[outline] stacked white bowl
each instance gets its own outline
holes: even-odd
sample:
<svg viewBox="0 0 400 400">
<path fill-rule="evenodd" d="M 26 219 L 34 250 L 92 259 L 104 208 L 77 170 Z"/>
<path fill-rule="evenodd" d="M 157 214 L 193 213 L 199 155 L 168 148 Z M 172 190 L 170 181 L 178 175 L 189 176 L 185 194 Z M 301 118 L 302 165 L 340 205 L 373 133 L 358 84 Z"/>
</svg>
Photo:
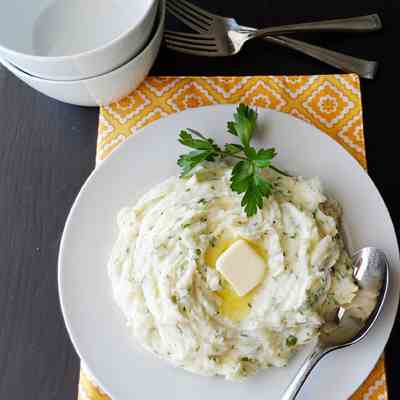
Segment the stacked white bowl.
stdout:
<svg viewBox="0 0 400 400">
<path fill-rule="evenodd" d="M 165 15 L 165 0 L 38 0 L 32 1 L 15 0 L 3 4 L 0 16 L 0 62 L 19 78 L 35 89 L 58 100 L 71 104 L 87 106 L 105 105 L 118 100 L 130 93 L 144 80 L 155 60 L 161 44 Z"/>
</svg>

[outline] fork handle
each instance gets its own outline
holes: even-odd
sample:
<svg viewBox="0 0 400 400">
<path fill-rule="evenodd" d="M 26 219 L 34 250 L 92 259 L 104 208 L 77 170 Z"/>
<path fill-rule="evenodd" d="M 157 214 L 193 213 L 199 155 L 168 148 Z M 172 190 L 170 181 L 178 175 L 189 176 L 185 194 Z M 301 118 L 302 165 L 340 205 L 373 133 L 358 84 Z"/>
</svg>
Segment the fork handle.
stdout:
<svg viewBox="0 0 400 400">
<path fill-rule="evenodd" d="M 283 46 L 303 53 L 346 72 L 355 73 L 364 78 L 373 79 L 376 73 L 378 67 L 378 63 L 374 61 L 370 61 L 354 57 L 304 42 L 283 36 L 265 36 L 263 40 Z"/>
<path fill-rule="evenodd" d="M 377 14 L 350 18 L 328 20 L 311 22 L 271 27 L 251 32 L 248 32 L 250 38 L 260 37 L 268 35 L 286 34 L 299 32 L 322 31 L 351 32 L 367 32 L 379 30 L 382 26 L 381 20 Z"/>
</svg>

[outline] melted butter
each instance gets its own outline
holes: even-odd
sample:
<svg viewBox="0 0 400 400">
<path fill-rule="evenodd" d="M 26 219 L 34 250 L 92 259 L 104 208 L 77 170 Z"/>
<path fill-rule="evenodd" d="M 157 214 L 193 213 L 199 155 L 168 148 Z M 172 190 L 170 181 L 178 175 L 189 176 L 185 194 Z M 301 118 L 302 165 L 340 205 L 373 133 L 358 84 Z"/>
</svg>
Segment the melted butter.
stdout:
<svg viewBox="0 0 400 400">
<path fill-rule="evenodd" d="M 243 320 L 247 316 L 250 311 L 252 298 L 254 297 L 257 287 L 244 296 L 240 298 L 226 280 L 222 279 L 222 284 L 221 282 L 222 289 L 217 292 L 217 296 L 221 299 L 221 303 L 219 309 L 220 314 L 236 322 Z M 237 238 L 233 238 L 225 235 L 219 239 L 212 245 L 210 245 L 205 254 L 205 261 L 208 266 L 215 268 L 218 257 L 229 248 L 232 244 L 238 240 L 243 239 L 265 260 L 265 264 L 267 265 L 267 254 L 264 248 L 258 244 L 239 237 Z"/>
<path fill-rule="evenodd" d="M 205 254 L 205 261 L 208 266 L 215 268 L 218 257 L 230 247 L 236 240 L 226 236 L 219 239 L 214 243 L 209 246 Z"/>
</svg>

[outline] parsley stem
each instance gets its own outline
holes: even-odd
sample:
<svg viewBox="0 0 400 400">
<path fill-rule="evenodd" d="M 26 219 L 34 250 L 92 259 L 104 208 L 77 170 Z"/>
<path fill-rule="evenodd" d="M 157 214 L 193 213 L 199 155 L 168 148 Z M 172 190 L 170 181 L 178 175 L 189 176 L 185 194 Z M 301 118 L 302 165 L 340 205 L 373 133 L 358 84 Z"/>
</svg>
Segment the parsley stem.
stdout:
<svg viewBox="0 0 400 400">
<path fill-rule="evenodd" d="M 225 156 L 234 158 L 242 160 L 248 160 L 248 158 L 241 156 L 240 156 L 236 154 L 231 154 L 227 152 L 220 150 L 219 153 L 220 154 Z"/>
<path fill-rule="evenodd" d="M 208 139 L 203 135 L 199 132 L 191 128 L 186 128 L 186 130 L 192 133 L 197 136 L 206 141 L 208 141 Z"/>
<path fill-rule="evenodd" d="M 219 154 L 222 155 L 238 159 L 243 160 L 248 160 L 248 158 L 235 154 L 231 154 L 221 150 L 220 149 Z M 270 163 L 269 168 L 282 175 L 288 177 L 292 176 L 291 175 L 278 168 L 271 164 Z"/>
<path fill-rule="evenodd" d="M 287 177 L 291 177 L 291 175 L 286 172 L 283 171 L 276 167 L 271 164 L 270 166 L 269 164 L 269 168 L 270 168 L 276 172 Z"/>
<path fill-rule="evenodd" d="M 233 154 L 229 153 L 222 150 L 218 150 L 217 152 L 221 155 L 238 159 L 246 161 L 249 158 L 235 154 Z M 199 132 L 191 128 L 187 128 L 188 131 L 201 138 L 202 139 L 207 141 L 208 139 L 203 135 Z M 282 175 L 290 177 L 291 176 L 287 173 L 272 165 L 268 166 L 276 172 L 277 172 Z"/>
</svg>

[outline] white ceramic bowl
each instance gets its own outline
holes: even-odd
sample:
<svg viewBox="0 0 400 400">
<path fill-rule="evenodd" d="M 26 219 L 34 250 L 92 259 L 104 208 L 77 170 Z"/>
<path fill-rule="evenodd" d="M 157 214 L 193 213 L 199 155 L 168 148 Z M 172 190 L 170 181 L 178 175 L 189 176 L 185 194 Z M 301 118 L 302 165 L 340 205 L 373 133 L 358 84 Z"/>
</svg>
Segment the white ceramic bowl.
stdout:
<svg viewBox="0 0 400 400">
<path fill-rule="evenodd" d="M 161 0 L 159 4 L 159 9 L 156 24 L 153 35 L 148 43 L 141 53 L 122 66 L 108 73 L 92 78 L 82 80 L 68 81 L 64 81 L 48 80 L 36 77 L 26 73 L 4 59 L 0 59 L 1 63 L 14 74 L 30 86 L 40 92 L 60 101 L 76 105 L 89 106 L 105 105 L 118 100 L 130 93 L 133 90 L 145 79 L 156 58 L 160 47 L 163 34 L 165 15 L 165 0 Z"/>
<path fill-rule="evenodd" d="M 158 0 L 17 0 L 2 2 L 0 14 L 0 56 L 30 74 L 47 79 L 64 80 L 83 79 L 103 74 L 116 68 L 138 54 L 148 40 L 153 26 L 157 10 Z"/>
</svg>

